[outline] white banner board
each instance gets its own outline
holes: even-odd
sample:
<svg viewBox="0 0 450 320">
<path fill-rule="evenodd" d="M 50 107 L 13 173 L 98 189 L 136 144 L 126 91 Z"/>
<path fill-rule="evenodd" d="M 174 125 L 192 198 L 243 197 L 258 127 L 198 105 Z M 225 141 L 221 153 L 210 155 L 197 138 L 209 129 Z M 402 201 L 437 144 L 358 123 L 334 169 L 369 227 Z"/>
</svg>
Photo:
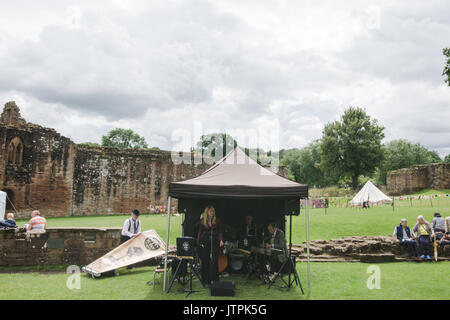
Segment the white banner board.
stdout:
<svg viewBox="0 0 450 320">
<path fill-rule="evenodd" d="M 6 205 L 7 197 L 7 193 L 2 191 L 0 191 L 0 220 L 4 220 L 5 218 Z"/>
<path fill-rule="evenodd" d="M 149 230 L 142 233 L 138 236 L 129 240 L 102 257 L 82 269 L 84 271 L 93 275 L 98 276 L 103 273 L 134 264 L 153 258 L 165 255 L 165 244 L 159 236 L 154 230 Z"/>
</svg>

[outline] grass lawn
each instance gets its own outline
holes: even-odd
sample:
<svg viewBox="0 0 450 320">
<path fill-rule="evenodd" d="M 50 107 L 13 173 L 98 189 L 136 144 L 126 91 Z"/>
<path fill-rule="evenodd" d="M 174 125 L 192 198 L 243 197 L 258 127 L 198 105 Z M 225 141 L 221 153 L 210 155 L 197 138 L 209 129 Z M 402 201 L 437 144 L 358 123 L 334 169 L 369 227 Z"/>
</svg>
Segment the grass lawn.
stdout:
<svg viewBox="0 0 450 320">
<path fill-rule="evenodd" d="M 298 288 L 287 292 L 276 288 L 268 289 L 255 280 L 246 284 L 241 276 L 230 277 L 238 286 L 237 299 L 450 299 L 450 261 L 437 263 L 392 263 L 378 264 L 381 271 L 381 290 L 369 290 L 366 285 L 368 264 L 358 263 L 311 263 L 311 280 L 312 290 L 310 296 L 301 296 Z M 169 294 L 162 293 L 161 284 L 155 287 L 146 285 L 146 282 L 153 279 L 153 267 L 144 267 L 131 270 L 119 269 L 120 276 L 94 280 L 83 274 L 81 278 L 81 289 L 72 291 L 66 288 L 67 275 L 60 269 L 47 269 L 51 272 L 31 272 L 25 268 L 21 272 L 16 268 L 0 268 L 0 299 L 184 299 L 186 295 L 178 293 L 174 290 Z M 444 216 L 450 216 L 450 199 L 446 198 L 435 201 L 432 208 L 429 202 L 414 202 L 412 208 L 410 202 L 398 203 L 393 212 L 392 206 L 380 206 L 367 210 L 344 208 L 329 208 L 326 213 L 324 209 L 310 209 L 310 227 L 312 240 L 337 238 L 355 235 L 390 235 L 401 218 L 408 218 L 410 226 L 414 224 L 418 215 L 422 213 L 430 222 L 434 212 L 438 211 Z M 126 216 L 94 216 L 86 217 L 51 218 L 47 219 L 49 227 L 121 227 Z M 142 215 L 143 230 L 154 229 L 165 239 L 166 217 L 153 215 Z M 293 219 L 294 226 L 293 243 L 305 242 L 305 218 L 303 210 L 301 215 Z M 173 217 L 171 225 L 171 244 L 175 244 L 175 239 L 180 233 L 181 217 Z M 211 299 L 207 291 L 202 289 L 193 295 L 189 299 Z M 298 268 L 303 283 L 306 288 L 306 263 L 299 263 Z M 193 287 L 200 288 L 197 280 Z M 27 221 L 19 221 L 20 226 Z"/>
<path fill-rule="evenodd" d="M 318 300 L 329 299 L 355 299 L 359 300 L 374 299 L 450 299 L 450 278 L 448 274 L 450 267 L 450 262 L 439 263 L 394 263 L 378 264 L 381 272 L 381 289 L 369 290 L 366 284 L 368 278 L 367 269 L 370 264 L 356 263 L 312 263 L 311 290 L 311 296 L 301 296 L 298 288 L 287 291 L 274 287 L 269 290 L 257 280 L 252 280 L 248 285 L 241 276 L 234 276 L 230 279 L 236 282 L 238 289 L 235 299 L 301 300 L 310 299 Z M 171 293 L 163 294 L 161 284 L 154 287 L 145 284 L 153 278 L 152 267 L 144 267 L 131 270 L 119 269 L 119 276 L 100 279 L 93 279 L 83 274 L 81 278 L 81 290 L 70 290 L 65 286 L 68 276 L 64 273 L 0 273 L 0 300 L 17 299 L 94 299 L 121 300 L 125 299 L 134 300 L 149 299 L 153 300 L 164 299 L 185 299 L 185 294 L 176 292 L 179 286 L 175 285 Z M 194 288 L 201 291 L 192 295 L 188 299 L 212 299 L 207 290 L 201 288 L 198 279 L 194 283 Z M 306 287 L 306 264 L 301 263 L 297 268 L 304 286 Z"/>
</svg>

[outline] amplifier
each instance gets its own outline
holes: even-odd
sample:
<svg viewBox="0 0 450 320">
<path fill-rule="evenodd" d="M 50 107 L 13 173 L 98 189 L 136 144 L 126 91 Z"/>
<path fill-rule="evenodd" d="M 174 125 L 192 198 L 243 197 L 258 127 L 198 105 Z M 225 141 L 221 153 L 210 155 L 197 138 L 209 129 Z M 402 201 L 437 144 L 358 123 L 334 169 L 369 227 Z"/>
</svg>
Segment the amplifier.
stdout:
<svg viewBox="0 0 450 320">
<path fill-rule="evenodd" d="M 210 294 L 211 296 L 220 297 L 234 297 L 235 295 L 235 286 L 233 282 L 212 282 L 211 286 L 210 287 Z"/>
<path fill-rule="evenodd" d="M 195 250 L 194 245 L 195 243 L 194 238 L 190 237 L 179 237 L 181 238 L 177 238 L 177 256 L 180 257 L 193 257 L 195 254 Z"/>
</svg>

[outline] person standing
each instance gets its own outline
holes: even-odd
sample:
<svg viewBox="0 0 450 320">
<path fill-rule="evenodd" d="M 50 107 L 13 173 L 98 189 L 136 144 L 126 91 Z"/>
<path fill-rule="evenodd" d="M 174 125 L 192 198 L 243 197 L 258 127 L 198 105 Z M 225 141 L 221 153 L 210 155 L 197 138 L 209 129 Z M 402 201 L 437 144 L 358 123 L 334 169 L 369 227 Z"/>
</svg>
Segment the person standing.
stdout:
<svg viewBox="0 0 450 320">
<path fill-rule="evenodd" d="M 120 243 L 122 244 L 134 237 L 138 236 L 141 232 L 141 224 L 139 220 L 139 216 L 140 214 L 139 210 L 136 209 L 132 211 L 131 217 L 126 220 L 125 221 L 121 232 L 121 236 Z"/>
<path fill-rule="evenodd" d="M 416 224 L 413 228 L 413 233 L 414 231 L 415 235 L 419 240 L 419 242 L 422 254 L 420 258 L 423 259 L 431 260 L 430 252 L 430 248 L 431 238 L 432 237 L 434 236 L 434 232 L 432 227 L 430 223 L 424 219 L 423 215 L 419 215 L 417 219 L 417 223 Z"/>
<path fill-rule="evenodd" d="M 224 246 L 223 237 L 222 226 L 219 220 L 216 216 L 215 210 L 213 206 L 209 206 L 205 208 L 201 225 L 200 226 L 197 238 L 197 243 L 200 248 L 201 270 L 201 276 L 203 285 L 209 285 L 214 281 L 219 281 L 218 260 L 219 248 Z"/>
<path fill-rule="evenodd" d="M 410 229 L 407 225 L 407 219 L 401 219 L 401 221 L 400 225 L 396 226 L 394 230 L 393 236 L 394 236 L 396 242 L 400 244 L 402 246 L 406 245 L 408 248 L 411 257 L 413 257 L 417 258 L 418 256 L 418 250 L 416 241 L 414 239 L 414 234 L 412 234 Z"/>
</svg>

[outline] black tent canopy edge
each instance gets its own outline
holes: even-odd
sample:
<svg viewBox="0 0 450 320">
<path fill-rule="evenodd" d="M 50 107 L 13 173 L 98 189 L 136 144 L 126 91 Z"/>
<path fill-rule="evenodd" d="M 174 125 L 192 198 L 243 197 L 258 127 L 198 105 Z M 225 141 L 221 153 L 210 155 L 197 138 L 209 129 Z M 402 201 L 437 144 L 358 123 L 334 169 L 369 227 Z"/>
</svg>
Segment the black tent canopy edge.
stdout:
<svg viewBox="0 0 450 320">
<path fill-rule="evenodd" d="M 282 188 L 276 187 L 260 187 L 236 185 L 232 186 L 209 186 L 182 184 L 171 183 L 169 186 L 169 196 L 176 198 L 282 198 L 286 199 L 299 198 L 306 198 L 308 195 L 308 185 L 301 185 L 293 187 L 286 187 Z"/>
</svg>

